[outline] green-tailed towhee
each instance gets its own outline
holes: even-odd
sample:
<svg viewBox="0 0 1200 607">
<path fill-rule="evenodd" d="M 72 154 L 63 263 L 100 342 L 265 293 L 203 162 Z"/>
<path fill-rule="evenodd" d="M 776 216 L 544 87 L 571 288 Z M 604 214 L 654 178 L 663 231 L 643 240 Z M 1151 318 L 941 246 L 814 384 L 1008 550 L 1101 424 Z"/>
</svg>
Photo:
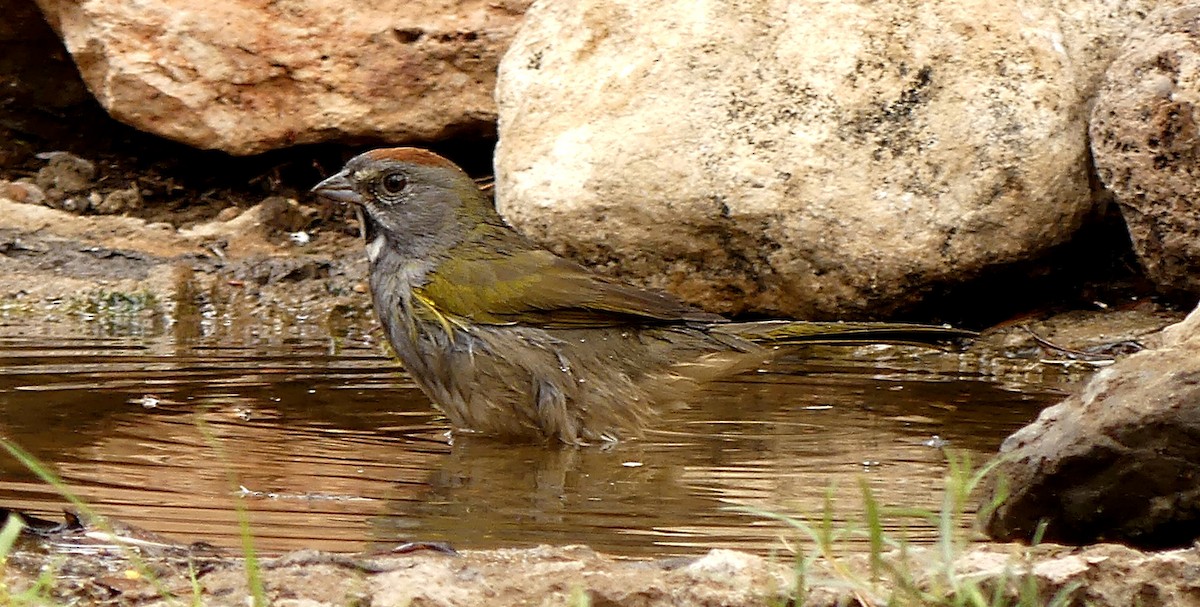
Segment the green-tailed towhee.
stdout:
<svg viewBox="0 0 1200 607">
<path fill-rule="evenodd" d="M 762 362 L 769 352 L 762 343 L 940 343 L 968 336 L 968 332 L 936 326 L 879 323 L 733 322 L 691 306 L 669 295 L 632 286 L 601 275 L 539 247 L 507 225 L 469 176 L 448 160 L 420 148 L 377 149 L 354 157 L 342 170 L 313 188 L 318 195 L 357 206 L 370 263 L 370 284 L 376 311 L 396 354 L 417 383 L 457 429 L 521 439 L 557 440 L 572 445 L 638 433 L 657 409 L 683 399 L 696 384 Z"/>
</svg>

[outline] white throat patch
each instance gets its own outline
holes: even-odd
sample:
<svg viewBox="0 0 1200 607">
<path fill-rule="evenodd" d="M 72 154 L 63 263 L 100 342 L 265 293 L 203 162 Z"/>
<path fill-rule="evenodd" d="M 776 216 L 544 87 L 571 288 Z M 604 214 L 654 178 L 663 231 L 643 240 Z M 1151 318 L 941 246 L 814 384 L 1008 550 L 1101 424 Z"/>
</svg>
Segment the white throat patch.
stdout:
<svg viewBox="0 0 1200 607">
<path fill-rule="evenodd" d="M 385 237 L 381 234 L 379 234 L 370 242 L 366 246 L 366 250 L 369 261 L 373 262 L 378 258 L 386 244 Z"/>
</svg>

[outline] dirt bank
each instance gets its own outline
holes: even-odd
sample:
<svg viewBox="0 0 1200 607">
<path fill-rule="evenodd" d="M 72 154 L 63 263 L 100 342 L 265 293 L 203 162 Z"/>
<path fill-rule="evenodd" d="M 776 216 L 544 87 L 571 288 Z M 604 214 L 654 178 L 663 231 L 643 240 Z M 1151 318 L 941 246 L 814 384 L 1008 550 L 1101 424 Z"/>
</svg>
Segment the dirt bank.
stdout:
<svg viewBox="0 0 1200 607">
<path fill-rule="evenodd" d="M 80 216 L 41 206 L 16 203 L 0 199 L 0 214 L 6 218 L 0 230 L 0 308 L 14 325 L 32 321 L 77 320 L 106 306 L 128 305 L 148 323 L 158 316 L 169 319 L 208 302 L 218 302 L 252 318 L 290 319 L 295 322 L 343 325 L 347 322 L 370 325 L 370 303 L 366 287 L 366 267 L 357 238 L 336 230 L 287 232 L 280 224 L 289 216 L 312 211 L 282 198 L 178 230 L 170 223 L 120 216 Z"/>
</svg>

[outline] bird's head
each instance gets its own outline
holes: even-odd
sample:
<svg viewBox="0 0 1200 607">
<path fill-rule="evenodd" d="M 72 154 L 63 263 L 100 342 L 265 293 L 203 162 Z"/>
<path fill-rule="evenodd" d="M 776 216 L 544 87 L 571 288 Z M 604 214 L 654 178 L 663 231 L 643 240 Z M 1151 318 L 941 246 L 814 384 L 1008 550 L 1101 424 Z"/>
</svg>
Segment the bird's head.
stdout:
<svg viewBox="0 0 1200 607">
<path fill-rule="evenodd" d="M 318 184 L 312 191 L 321 196 L 338 202 L 354 204 L 359 213 L 363 234 L 373 258 L 378 256 L 378 247 L 388 246 L 409 258 L 425 258 L 455 246 L 472 227 L 481 223 L 500 220 L 494 208 L 468 175 L 453 163 L 429 151 L 405 147 L 371 150 L 350 160 L 341 171 Z"/>
</svg>

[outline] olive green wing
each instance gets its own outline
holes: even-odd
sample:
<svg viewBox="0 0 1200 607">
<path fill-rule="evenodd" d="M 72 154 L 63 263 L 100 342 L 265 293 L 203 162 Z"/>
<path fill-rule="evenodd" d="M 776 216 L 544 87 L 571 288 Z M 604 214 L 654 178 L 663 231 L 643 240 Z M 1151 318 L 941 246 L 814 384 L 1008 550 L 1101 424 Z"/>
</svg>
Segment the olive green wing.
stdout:
<svg viewBox="0 0 1200 607">
<path fill-rule="evenodd" d="M 615 326 L 651 322 L 691 321 L 710 322 L 724 320 L 719 316 L 696 309 L 667 294 L 642 289 L 603 277 L 575 263 L 540 249 L 493 253 L 484 258 L 447 260 L 414 292 L 420 303 L 444 317 L 461 319 L 476 323 L 503 325 L 520 324 L 558 328 Z"/>
</svg>

